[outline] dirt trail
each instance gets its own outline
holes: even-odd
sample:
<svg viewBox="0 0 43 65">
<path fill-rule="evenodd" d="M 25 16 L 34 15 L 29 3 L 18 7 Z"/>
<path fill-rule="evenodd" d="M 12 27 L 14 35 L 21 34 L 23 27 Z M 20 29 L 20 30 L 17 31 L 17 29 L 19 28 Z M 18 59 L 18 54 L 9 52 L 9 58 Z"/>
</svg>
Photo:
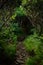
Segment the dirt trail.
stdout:
<svg viewBox="0 0 43 65">
<path fill-rule="evenodd" d="M 23 43 L 24 42 L 19 42 L 17 45 L 16 56 L 16 65 L 25 65 L 25 60 L 27 59 L 28 55 L 27 51 L 26 51 L 24 46 Z"/>
</svg>

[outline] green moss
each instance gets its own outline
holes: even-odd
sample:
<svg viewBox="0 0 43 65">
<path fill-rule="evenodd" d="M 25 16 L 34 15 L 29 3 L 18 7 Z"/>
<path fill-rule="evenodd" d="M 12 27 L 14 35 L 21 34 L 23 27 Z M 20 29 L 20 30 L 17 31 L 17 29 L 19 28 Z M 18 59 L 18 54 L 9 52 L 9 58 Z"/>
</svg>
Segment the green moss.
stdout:
<svg viewBox="0 0 43 65">
<path fill-rule="evenodd" d="M 41 59 L 38 57 L 31 57 L 27 59 L 25 65 L 40 65 Z"/>
</svg>

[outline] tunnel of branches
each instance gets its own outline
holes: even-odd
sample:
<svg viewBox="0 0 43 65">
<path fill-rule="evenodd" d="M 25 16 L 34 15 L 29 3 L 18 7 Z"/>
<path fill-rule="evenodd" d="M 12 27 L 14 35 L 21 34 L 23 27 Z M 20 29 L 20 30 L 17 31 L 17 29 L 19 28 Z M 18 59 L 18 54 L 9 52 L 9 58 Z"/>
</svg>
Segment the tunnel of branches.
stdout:
<svg viewBox="0 0 43 65">
<path fill-rule="evenodd" d="M 35 27 L 33 27 L 32 23 L 26 15 L 22 16 L 16 16 L 15 20 L 17 24 L 18 23 L 19 23 L 19 27 L 20 26 L 23 33 L 22 37 L 21 35 L 20 38 L 17 39 L 22 39 L 22 40 L 29 35 L 33 34 L 33 32 L 31 30 Z"/>
</svg>

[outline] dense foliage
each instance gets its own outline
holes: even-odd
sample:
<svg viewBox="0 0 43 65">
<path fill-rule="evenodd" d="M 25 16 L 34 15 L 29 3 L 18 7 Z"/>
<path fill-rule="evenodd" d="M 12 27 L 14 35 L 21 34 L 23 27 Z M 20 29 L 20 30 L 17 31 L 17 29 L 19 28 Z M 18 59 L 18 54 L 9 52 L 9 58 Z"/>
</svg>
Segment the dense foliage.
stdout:
<svg viewBox="0 0 43 65">
<path fill-rule="evenodd" d="M 16 47 L 19 42 L 20 41 L 21 43 L 21 39 L 23 41 L 24 45 L 24 46 L 26 50 L 29 54 L 29 59 L 28 57 L 25 63 L 27 65 L 43 65 L 43 0 L 0 0 L 0 56 L 2 61 L 3 55 L 6 56 L 3 58 L 7 58 L 8 56 L 8 60 L 10 57 L 11 60 L 14 59 L 15 55 L 17 50 L 16 49 L 18 48 Z M 33 30 L 34 29 L 36 30 Z M 18 40 L 19 38 L 19 41 Z"/>
</svg>

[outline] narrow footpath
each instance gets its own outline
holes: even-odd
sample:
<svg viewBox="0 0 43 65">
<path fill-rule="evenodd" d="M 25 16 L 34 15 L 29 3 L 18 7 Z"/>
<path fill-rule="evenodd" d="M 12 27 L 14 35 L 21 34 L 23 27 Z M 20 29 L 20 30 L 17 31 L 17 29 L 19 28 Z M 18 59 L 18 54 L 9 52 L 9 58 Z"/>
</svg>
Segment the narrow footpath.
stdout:
<svg viewBox="0 0 43 65">
<path fill-rule="evenodd" d="M 16 56 L 16 65 L 25 65 L 25 62 L 28 56 L 27 50 L 26 52 L 24 45 L 23 46 L 23 42 L 19 42 L 17 45 Z"/>
</svg>

